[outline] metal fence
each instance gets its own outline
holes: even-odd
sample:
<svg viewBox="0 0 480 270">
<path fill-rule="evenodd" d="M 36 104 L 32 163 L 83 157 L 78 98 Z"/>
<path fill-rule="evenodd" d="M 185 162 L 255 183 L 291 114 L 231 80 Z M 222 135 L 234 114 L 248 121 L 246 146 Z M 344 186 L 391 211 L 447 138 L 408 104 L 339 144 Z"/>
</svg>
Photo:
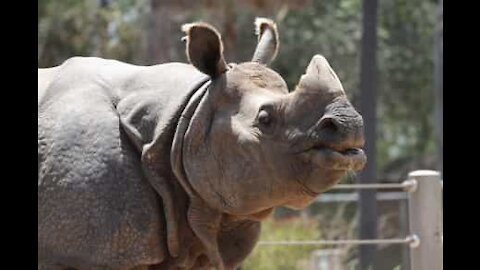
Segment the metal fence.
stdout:
<svg viewBox="0 0 480 270">
<path fill-rule="evenodd" d="M 408 179 L 402 183 L 396 184 L 384 184 L 380 183 L 372 184 L 347 184 L 337 185 L 331 189 L 353 190 L 364 189 L 374 189 L 378 190 L 387 189 L 398 189 L 402 192 L 397 192 L 386 195 L 377 194 L 377 199 L 382 200 L 408 199 L 409 234 L 403 238 L 389 239 L 355 239 L 333 240 L 303 241 L 259 241 L 258 246 L 281 245 L 289 246 L 308 245 L 367 245 L 390 244 L 408 245 L 410 252 L 410 269 L 415 270 L 435 269 L 443 270 L 443 182 L 438 172 L 425 170 L 409 172 Z M 319 260 L 317 269 L 323 269 L 321 261 L 328 262 L 323 264 L 326 269 L 342 269 L 340 265 L 341 259 L 331 257 L 340 256 L 338 252 L 323 252 L 317 256 Z M 345 201 L 356 201 L 359 196 L 355 193 L 347 193 L 341 194 L 336 193 L 332 194 L 325 194 L 317 198 L 319 202 L 325 202 L 342 200 Z M 326 256 L 327 253 L 331 255 Z"/>
</svg>

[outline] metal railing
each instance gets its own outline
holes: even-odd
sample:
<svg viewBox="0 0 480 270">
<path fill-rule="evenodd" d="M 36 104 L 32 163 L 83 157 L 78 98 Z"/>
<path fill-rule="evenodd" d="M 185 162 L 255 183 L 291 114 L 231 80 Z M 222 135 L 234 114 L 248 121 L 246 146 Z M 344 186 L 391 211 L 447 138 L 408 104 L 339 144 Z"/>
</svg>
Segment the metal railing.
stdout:
<svg viewBox="0 0 480 270">
<path fill-rule="evenodd" d="M 434 171 L 421 170 L 410 173 L 408 179 L 402 183 L 396 184 L 384 184 L 380 183 L 370 184 L 345 184 L 337 185 L 331 189 L 400 189 L 407 193 L 408 207 L 409 211 L 409 228 L 410 234 L 404 238 L 392 239 L 354 239 L 332 240 L 300 241 L 260 241 L 257 245 L 262 246 L 283 245 L 287 246 L 310 245 L 366 245 L 389 244 L 396 244 L 409 245 L 410 249 L 410 265 L 412 270 L 436 269 L 443 270 L 443 183 L 438 172 Z M 318 201 L 322 201 L 321 197 L 326 195 L 319 196 Z"/>
</svg>

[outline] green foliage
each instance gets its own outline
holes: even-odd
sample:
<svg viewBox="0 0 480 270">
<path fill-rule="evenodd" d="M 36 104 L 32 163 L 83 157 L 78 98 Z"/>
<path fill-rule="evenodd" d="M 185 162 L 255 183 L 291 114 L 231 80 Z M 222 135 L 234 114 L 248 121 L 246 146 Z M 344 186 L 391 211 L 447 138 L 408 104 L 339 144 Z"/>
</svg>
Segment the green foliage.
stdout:
<svg viewBox="0 0 480 270">
<path fill-rule="evenodd" d="M 242 269 L 249 270 L 281 270 L 308 269 L 308 262 L 312 251 L 321 248 L 317 246 L 275 246 L 257 246 L 251 255 L 250 255 L 242 266 Z M 311 240 L 320 239 L 320 234 L 315 222 L 305 221 L 301 219 L 292 219 L 278 222 L 271 220 L 262 223 L 262 229 L 261 240 Z"/>
<path fill-rule="evenodd" d="M 142 41 L 142 32 L 137 29 L 144 24 L 143 18 L 147 11 L 146 6 L 147 1 L 112 1 L 107 7 L 101 7 L 98 1 L 86 0 L 84 1 L 39 1 L 38 42 L 38 57 L 40 67 L 47 67 L 60 64 L 69 57 L 76 56 L 96 56 L 121 60 L 135 63 L 144 56 L 140 52 L 144 51 Z"/>
<path fill-rule="evenodd" d="M 312 56 L 316 54 L 322 54 L 327 58 L 348 91 L 351 98 L 356 99 L 359 72 L 358 71 L 359 44 L 361 36 L 361 18 L 360 1 L 354 0 L 340 0 L 338 1 L 313 1 L 312 6 L 304 9 L 294 10 L 288 13 L 283 20 L 279 23 L 281 43 L 281 48 L 277 59 L 272 66 L 282 74 L 285 74 L 285 79 L 292 90 L 307 66 Z"/>
<path fill-rule="evenodd" d="M 381 2 L 379 16 L 379 48 L 378 52 L 379 64 L 379 81 L 378 87 L 380 101 L 378 105 L 379 116 L 378 139 L 379 156 L 378 161 L 380 168 L 384 168 L 390 162 L 401 160 L 418 159 L 434 153 L 433 112 L 433 38 L 435 23 L 436 3 L 431 1 L 409 0 L 390 0 Z"/>
</svg>

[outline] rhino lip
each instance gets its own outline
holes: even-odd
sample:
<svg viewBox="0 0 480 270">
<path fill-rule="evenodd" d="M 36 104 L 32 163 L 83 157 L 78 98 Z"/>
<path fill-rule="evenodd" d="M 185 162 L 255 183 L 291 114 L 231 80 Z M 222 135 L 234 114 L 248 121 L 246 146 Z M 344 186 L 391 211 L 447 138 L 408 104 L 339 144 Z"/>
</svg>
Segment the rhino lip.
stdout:
<svg viewBox="0 0 480 270">
<path fill-rule="evenodd" d="M 316 146 L 307 151 L 307 152 L 311 157 L 312 162 L 320 167 L 322 167 L 330 170 L 345 171 L 360 171 L 365 166 L 367 158 L 362 148 L 356 147 L 352 147 L 341 149 L 335 149 L 330 147 L 320 146 Z"/>
</svg>

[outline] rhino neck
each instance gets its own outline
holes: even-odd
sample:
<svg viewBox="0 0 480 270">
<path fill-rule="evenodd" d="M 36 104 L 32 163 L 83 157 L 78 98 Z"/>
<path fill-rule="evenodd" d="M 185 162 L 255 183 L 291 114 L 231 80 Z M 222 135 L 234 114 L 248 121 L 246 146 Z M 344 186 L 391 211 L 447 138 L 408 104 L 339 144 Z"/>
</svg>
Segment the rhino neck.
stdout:
<svg viewBox="0 0 480 270">
<path fill-rule="evenodd" d="M 176 130 L 173 138 L 170 159 L 172 170 L 175 176 L 181 185 L 190 197 L 195 196 L 194 191 L 187 178 L 183 164 L 183 154 L 182 156 L 184 137 L 186 132 L 190 124 L 192 117 L 200 103 L 203 99 L 212 81 L 208 80 L 209 81 L 202 81 L 195 92 L 191 97 L 187 104 L 183 110 L 179 118 Z"/>
</svg>

